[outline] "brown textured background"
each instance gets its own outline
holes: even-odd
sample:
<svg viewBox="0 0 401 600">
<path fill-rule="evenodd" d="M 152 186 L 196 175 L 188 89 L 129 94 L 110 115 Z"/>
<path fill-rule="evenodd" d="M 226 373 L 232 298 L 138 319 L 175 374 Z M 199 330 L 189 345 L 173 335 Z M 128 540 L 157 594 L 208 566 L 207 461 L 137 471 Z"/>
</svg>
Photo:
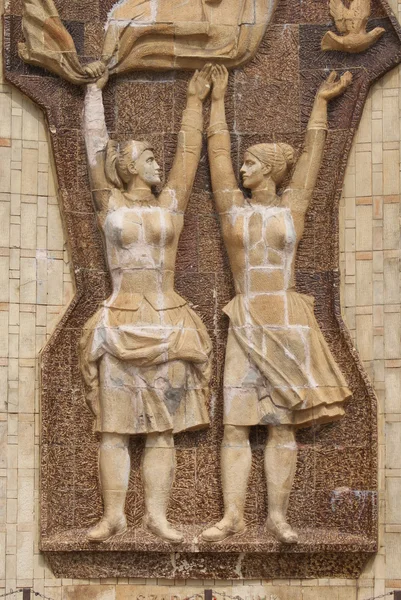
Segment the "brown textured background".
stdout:
<svg viewBox="0 0 401 600">
<path fill-rule="evenodd" d="M 84 541 L 84 530 L 100 517 L 102 509 L 97 473 L 98 440 L 92 433 L 92 418 L 85 404 L 77 357 L 77 345 L 83 325 L 111 289 L 90 196 L 81 126 L 83 91 L 20 61 L 16 49 L 21 33 L 21 2 L 12 0 L 6 19 L 6 76 L 44 109 L 49 122 L 60 189 L 59 196 L 75 272 L 77 295 L 42 356 L 42 459 L 41 514 L 42 548 L 49 553 L 55 572 L 64 576 L 215 577 L 313 577 L 357 575 L 367 554 L 376 547 L 376 417 L 374 396 L 340 321 L 338 267 L 338 203 L 348 153 L 369 86 L 378 77 L 401 60 L 401 47 L 396 22 L 390 19 L 383 2 L 375 0 L 369 29 L 380 24 L 388 31 L 372 49 L 360 55 L 320 52 L 320 40 L 331 25 L 327 3 L 321 0 L 279 0 L 276 15 L 254 61 L 231 75 L 227 109 L 235 164 L 238 171 L 244 150 L 251 144 L 266 141 L 286 141 L 300 149 L 316 89 L 330 69 L 352 70 L 355 81 L 344 97 L 331 104 L 330 127 L 325 157 L 298 257 L 298 289 L 316 297 L 316 315 L 327 340 L 355 394 L 341 423 L 299 431 L 298 469 L 289 509 L 289 521 L 302 531 L 300 546 L 283 550 L 262 530 L 267 502 L 263 472 L 264 427 L 252 431 L 253 466 L 246 507 L 249 533 L 216 546 L 199 545 L 200 555 L 191 554 L 191 539 L 222 514 L 219 465 L 219 448 L 222 435 L 222 379 L 227 321 L 221 309 L 233 296 L 231 277 L 212 200 L 205 145 L 185 223 L 177 262 L 176 287 L 204 319 L 216 349 L 211 406 L 212 426 L 209 431 L 177 435 L 177 474 L 170 504 L 171 522 L 186 527 L 188 535 L 181 557 L 171 558 L 172 547 L 139 529 L 91 551 L 92 547 Z M 111 82 L 104 95 L 109 131 L 117 138 L 150 139 L 167 174 L 174 155 L 189 74 L 172 72 L 165 74 L 139 73 Z M 56 4 L 84 61 L 98 56 L 103 25 L 114 0 L 85 0 L 78 3 L 59 0 Z M 143 511 L 143 498 L 139 469 L 143 440 L 132 438 L 132 470 L 126 511 L 131 528 L 139 528 Z M 238 568 L 239 552 L 245 553 Z"/>
</svg>

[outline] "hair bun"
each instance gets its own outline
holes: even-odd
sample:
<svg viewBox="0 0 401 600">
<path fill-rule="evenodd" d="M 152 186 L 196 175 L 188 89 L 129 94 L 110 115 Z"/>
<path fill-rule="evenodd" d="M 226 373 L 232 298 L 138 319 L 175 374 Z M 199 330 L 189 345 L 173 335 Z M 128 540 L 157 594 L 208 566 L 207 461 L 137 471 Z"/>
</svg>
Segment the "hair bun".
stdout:
<svg viewBox="0 0 401 600">
<path fill-rule="evenodd" d="M 295 153 L 293 147 L 288 144 L 284 143 L 278 143 L 278 145 L 282 152 L 286 161 L 287 165 L 288 169 L 289 168 L 294 164 L 295 160 Z"/>
</svg>

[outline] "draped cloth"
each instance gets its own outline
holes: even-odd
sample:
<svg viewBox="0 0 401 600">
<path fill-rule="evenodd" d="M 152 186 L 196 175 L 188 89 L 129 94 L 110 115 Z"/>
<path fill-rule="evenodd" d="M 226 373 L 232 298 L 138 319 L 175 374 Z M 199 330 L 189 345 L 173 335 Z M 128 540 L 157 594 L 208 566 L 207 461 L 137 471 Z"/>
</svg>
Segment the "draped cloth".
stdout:
<svg viewBox="0 0 401 600">
<path fill-rule="evenodd" d="M 198 68 L 206 63 L 217 59 L 229 66 L 238 66 L 253 56 L 257 49 L 275 8 L 276 0 L 193 0 L 189 3 L 176 3 L 168 0 L 119 0 L 109 14 L 101 59 L 112 73 L 125 73 L 133 70 L 146 69 L 164 70 L 178 68 Z M 89 84 L 93 79 L 87 76 L 79 60 L 73 40 L 61 21 L 53 0 L 24 0 L 23 29 L 26 42 L 19 45 L 20 56 L 28 63 L 44 68 L 74 84 Z"/>
<path fill-rule="evenodd" d="M 103 305 L 85 325 L 80 342 L 80 365 L 85 384 L 87 398 L 98 401 L 100 410 L 96 416 L 95 431 L 112 433 L 133 434 L 168 431 L 179 432 L 207 427 L 209 420 L 206 402 L 209 395 L 209 383 L 211 372 L 212 346 L 204 324 L 198 316 L 177 293 L 170 292 L 172 308 L 161 309 L 152 297 L 136 295 L 136 300 L 129 309 L 121 309 Z"/>
<path fill-rule="evenodd" d="M 90 82 L 83 69 L 78 58 L 74 42 L 72 38 L 62 23 L 53 0 L 24 0 L 23 30 L 26 43 L 19 43 L 19 54 L 24 61 L 36 66 L 44 68 L 74 84 L 84 84 Z"/>
<path fill-rule="evenodd" d="M 344 401 L 351 397 L 351 392 L 331 352 L 315 318 L 313 308 L 313 298 L 290 290 L 285 294 L 289 325 L 279 325 L 272 311 L 270 319 L 267 300 L 263 316 L 243 295 L 238 295 L 223 309 L 230 319 L 230 332 L 226 360 L 225 383 L 225 423 L 235 425 L 278 424 L 289 424 L 301 427 L 334 421 L 344 415 Z"/>
</svg>

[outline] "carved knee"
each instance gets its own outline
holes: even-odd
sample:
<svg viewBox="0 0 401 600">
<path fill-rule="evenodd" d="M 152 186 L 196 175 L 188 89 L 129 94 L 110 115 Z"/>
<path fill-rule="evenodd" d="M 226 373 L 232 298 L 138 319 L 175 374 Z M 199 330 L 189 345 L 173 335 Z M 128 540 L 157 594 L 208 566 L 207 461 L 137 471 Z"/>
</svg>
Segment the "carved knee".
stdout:
<svg viewBox="0 0 401 600">
<path fill-rule="evenodd" d="M 223 447 L 245 446 L 249 446 L 249 427 L 226 425 L 224 430 Z"/>
<path fill-rule="evenodd" d="M 145 444 L 147 448 L 174 448 L 174 439 L 172 431 L 166 432 L 156 432 L 148 434 L 146 440 L 146 444 Z"/>
<path fill-rule="evenodd" d="M 103 433 L 101 439 L 101 449 L 112 449 L 114 448 L 127 449 L 129 444 L 129 436 L 127 435 L 112 433 Z"/>
<path fill-rule="evenodd" d="M 296 443 L 295 430 L 292 426 L 281 425 L 277 426 L 269 426 L 269 435 L 267 444 L 271 446 L 285 446 L 289 448 L 296 448 Z"/>
</svg>

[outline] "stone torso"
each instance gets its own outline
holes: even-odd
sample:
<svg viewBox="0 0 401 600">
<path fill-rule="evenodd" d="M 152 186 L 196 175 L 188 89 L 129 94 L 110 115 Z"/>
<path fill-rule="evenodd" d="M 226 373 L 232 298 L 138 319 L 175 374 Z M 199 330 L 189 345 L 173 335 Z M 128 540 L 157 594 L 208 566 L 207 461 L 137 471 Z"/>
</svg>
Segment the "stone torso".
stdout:
<svg viewBox="0 0 401 600">
<path fill-rule="evenodd" d="M 183 225 L 183 214 L 164 207 L 152 205 L 138 204 L 128 206 L 121 206 L 109 212 L 104 222 L 103 229 L 106 241 L 107 257 L 113 285 L 113 294 L 107 304 L 129 307 L 130 297 L 134 294 L 163 294 L 173 291 L 175 263 L 178 241 Z"/>
<path fill-rule="evenodd" d="M 229 256 L 237 293 L 253 298 L 267 294 L 284 292 L 293 286 L 293 266 L 296 247 L 296 236 L 292 217 L 289 208 L 277 206 L 247 205 L 242 207 L 234 207 L 228 212 L 221 215 L 223 234 Z"/>
</svg>

